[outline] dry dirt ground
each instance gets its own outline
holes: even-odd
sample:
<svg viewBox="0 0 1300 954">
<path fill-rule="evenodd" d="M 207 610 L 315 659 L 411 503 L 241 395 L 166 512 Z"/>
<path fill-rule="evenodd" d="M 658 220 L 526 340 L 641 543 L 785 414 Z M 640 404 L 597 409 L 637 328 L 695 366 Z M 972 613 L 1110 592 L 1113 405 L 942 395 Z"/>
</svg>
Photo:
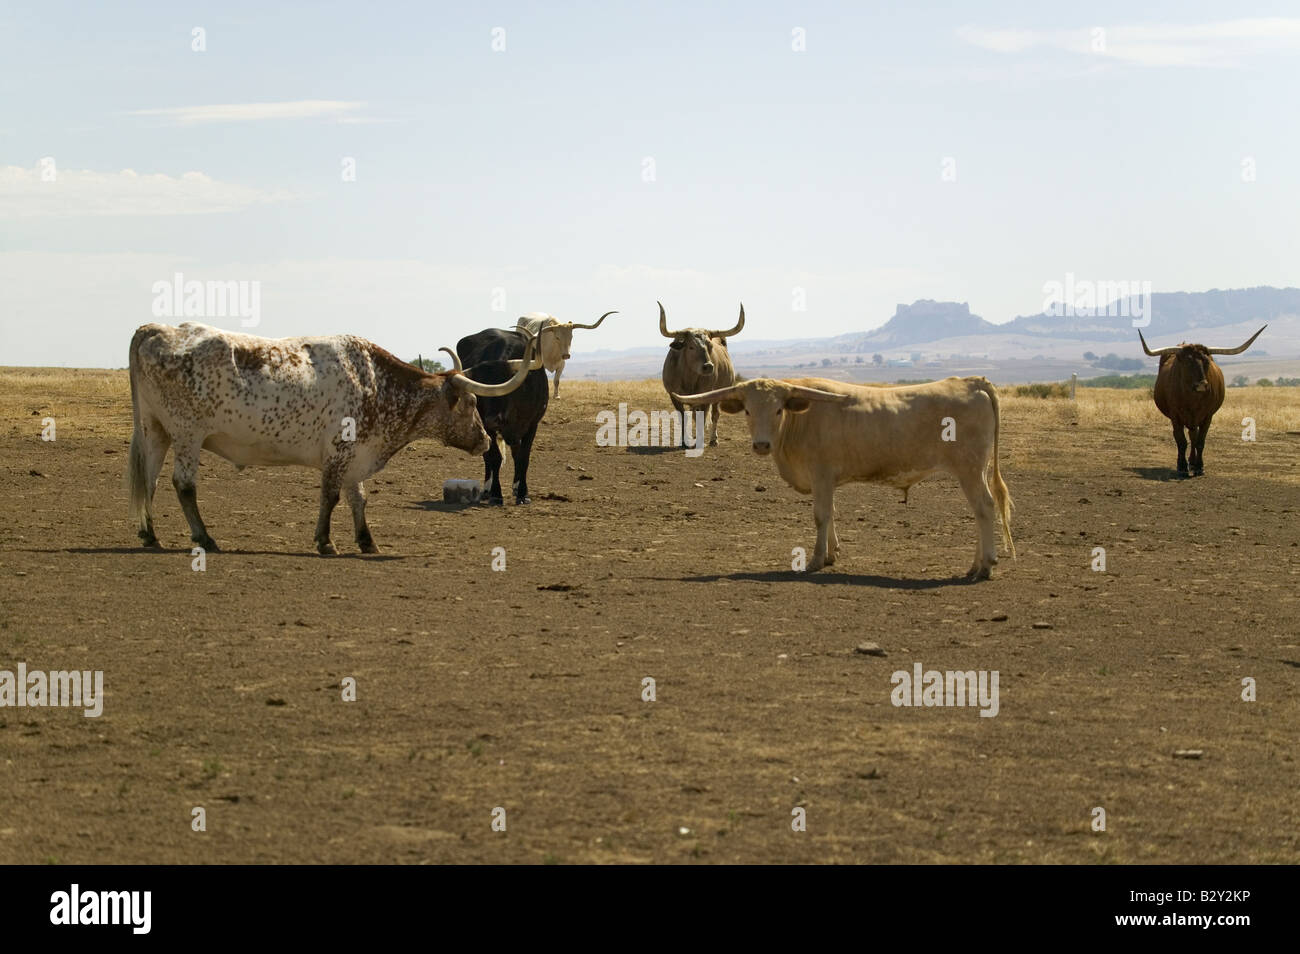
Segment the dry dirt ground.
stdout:
<svg viewBox="0 0 1300 954">
<path fill-rule="evenodd" d="M 645 409 L 667 407 L 658 383 L 566 384 L 539 432 L 531 473 L 532 506 L 488 509 L 443 506 L 443 479 L 482 476 L 477 459 L 421 440 L 370 483 L 370 522 L 382 555 L 358 555 L 344 504 L 334 523 L 340 557 L 315 556 L 316 474 L 302 469 L 235 469 L 205 453 L 198 502 L 221 551 L 193 571 L 186 529 L 165 469 L 156 500 L 162 553 L 138 550 L 122 487 L 131 412 L 125 373 L 0 371 L 0 669 L 103 669 L 106 699 L 98 720 L 69 709 L 0 708 L 0 863 L 403 862 L 1300 862 L 1296 729 L 1300 722 L 1300 436 L 1300 393 L 1292 389 L 1231 391 L 1206 447 L 1206 478 L 1169 480 L 1174 453 L 1167 426 L 1140 394 L 1093 394 L 1074 402 L 1004 397 L 1002 469 L 1015 500 L 1016 562 L 1004 558 L 992 581 L 969 586 L 954 577 L 970 565 L 975 524 L 952 479 L 916 485 L 906 506 L 892 488 L 854 485 L 838 492 L 841 562 L 815 576 L 791 572 L 792 548 L 813 546 L 812 506 L 750 452 L 742 418 L 723 417 L 720 446 L 702 457 L 595 446 L 595 413 L 622 400 Z M 1001 711 L 892 706 L 892 672 L 925 669 L 998 671 Z M 1241 441 L 1240 419 L 1255 414 L 1258 440 Z M 44 417 L 56 418 L 56 441 L 39 439 Z M 491 570 L 493 547 L 506 548 L 506 571 Z M 206 809 L 207 832 L 192 831 L 193 808 Z M 1106 548 L 1106 572 L 1090 569 L 1096 546 Z M 806 832 L 792 831 L 793 808 L 806 809 Z M 887 657 L 854 653 L 862 642 L 877 642 Z M 355 678 L 357 701 L 343 702 L 340 686 Z M 656 702 L 642 701 L 644 678 L 655 679 Z M 1105 832 L 1091 830 L 1097 807 L 1106 810 Z M 496 808 L 505 808 L 506 831 L 492 830 Z M 1258 701 L 1241 699 L 1249 676 Z"/>
</svg>

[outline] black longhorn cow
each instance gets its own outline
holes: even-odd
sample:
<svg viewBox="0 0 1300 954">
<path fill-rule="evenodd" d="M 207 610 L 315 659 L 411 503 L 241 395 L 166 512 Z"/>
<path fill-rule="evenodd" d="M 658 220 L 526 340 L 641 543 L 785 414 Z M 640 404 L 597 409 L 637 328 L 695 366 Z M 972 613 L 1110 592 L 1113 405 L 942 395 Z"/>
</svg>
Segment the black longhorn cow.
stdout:
<svg viewBox="0 0 1300 954">
<path fill-rule="evenodd" d="M 489 505 L 503 505 L 500 472 L 503 456 L 498 443 L 499 438 L 510 447 L 514 468 L 512 488 L 517 506 L 529 503 L 527 475 L 531 451 L 538 427 L 548 407 L 549 387 L 539 350 L 532 369 L 518 389 L 501 398 L 490 397 L 478 400 L 478 411 L 491 442 L 485 455 L 484 497 Z M 448 349 L 442 349 L 452 356 L 454 366 L 473 381 L 490 384 L 509 381 L 519 367 L 531 335 L 524 331 L 489 328 L 459 340 L 454 356 Z"/>
</svg>

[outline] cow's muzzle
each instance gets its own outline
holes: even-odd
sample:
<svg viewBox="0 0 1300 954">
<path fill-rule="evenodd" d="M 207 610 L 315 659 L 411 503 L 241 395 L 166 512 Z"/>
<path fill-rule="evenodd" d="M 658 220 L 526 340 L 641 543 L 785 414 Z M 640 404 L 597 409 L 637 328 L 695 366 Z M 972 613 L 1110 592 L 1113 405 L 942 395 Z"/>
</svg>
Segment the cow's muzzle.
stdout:
<svg viewBox="0 0 1300 954">
<path fill-rule="evenodd" d="M 760 442 L 756 441 L 752 443 L 752 447 L 755 453 L 761 456 L 765 456 L 771 453 L 771 446 L 770 442 L 764 441 Z"/>
</svg>

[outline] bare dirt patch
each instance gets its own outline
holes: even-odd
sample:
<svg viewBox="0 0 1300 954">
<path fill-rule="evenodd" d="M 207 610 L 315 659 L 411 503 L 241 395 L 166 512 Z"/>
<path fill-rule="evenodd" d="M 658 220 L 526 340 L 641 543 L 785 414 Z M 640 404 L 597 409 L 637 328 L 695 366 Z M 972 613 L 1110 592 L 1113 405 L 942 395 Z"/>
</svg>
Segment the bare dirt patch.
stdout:
<svg viewBox="0 0 1300 954">
<path fill-rule="evenodd" d="M 1089 395 L 1086 402 L 1003 399 L 1003 472 L 1014 498 L 1018 561 L 1003 560 L 990 583 L 960 583 L 974 544 L 974 522 L 953 480 L 920 483 L 904 506 L 891 488 L 851 486 L 838 492 L 841 562 L 816 576 L 791 572 L 791 549 L 813 546 L 812 506 L 749 451 L 742 419 L 723 416 L 720 446 L 700 457 L 595 446 L 598 409 L 668 407 L 659 385 L 568 382 L 541 427 L 530 474 L 533 505 L 492 509 L 442 505 L 443 479 L 482 476 L 479 461 L 426 441 L 410 447 L 370 484 L 369 519 L 383 554 L 361 558 L 337 517 L 338 558 L 313 554 L 317 475 L 304 470 L 245 469 L 205 454 L 198 501 L 221 551 L 193 572 L 185 524 L 164 472 L 156 501 L 162 554 L 138 550 L 122 487 L 131 412 L 124 372 L 0 372 L 0 668 L 103 669 L 107 697 L 99 720 L 68 709 L 0 709 L 0 862 L 125 862 L 1296 862 L 1299 858 L 1295 728 L 1300 722 L 1300 437 L 1292 389 L 1234 389 L 1206 444 L 1206 478 L 1173 480 L 1170 430 L 1154 409 Z M 1000 671 L 1000 710 L 894 708 L 889 675 L 920 661 L 927 669 Z M 1260 407 L 1258 441 L 1242 442 L 1238 420 Z M 192 807 L 207 809 L 208 832 L 191 832 Z M 1089 569 L 1094 546 L 1107 548 L 1107 573 Z M 791 832 L 791 809 L 806 808 L 808 832 Z M 57 441 L 39 440 L 43 417 L 57 418 Z M 1242 702 L 1242 678 L 1257 680 L 1258 702 Z M 1104 835 L 1089 829 L 1095 806 L 1108 812 Z M 489 570 L 495 546 L 506 547 L 507 571 Z M 357 679 L 357 702 L 341 701 L 343 678 Z M 507 832 L 490 829 L 495 807 L 507 809 Z M 642 702 L 644 677 L 656 679 L 657 702 Z M 869 641 L 887 655 L 854 651 Z"/>
</svg>

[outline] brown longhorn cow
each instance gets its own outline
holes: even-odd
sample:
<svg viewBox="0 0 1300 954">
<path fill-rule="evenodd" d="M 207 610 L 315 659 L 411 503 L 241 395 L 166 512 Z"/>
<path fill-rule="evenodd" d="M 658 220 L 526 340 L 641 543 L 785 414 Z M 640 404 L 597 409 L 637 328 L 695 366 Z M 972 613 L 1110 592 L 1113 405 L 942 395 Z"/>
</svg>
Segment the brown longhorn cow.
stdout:
<svg viewBox="0 0 1300 954">
<path fill-rule="evenodd" d="M 659 326 L 661 335 L 672 340 L 663 366 L 662 380 L 676 411 L 683 416 L 682 434 L 685 439 L 687 417 L 694 408 L 684 404 L 677 395 L 701 393 L 729 387 L 738 381 L 726 341 L 744 329 L 745 317 L 742 302 L 737 323 L 729 330 L 711 330 L 693 327 L 673 331 L 668 328 L 664 306 L 659 302 Z M 707 440 L 710 446 L 717 445 L 718 403 L 699 405 L 707 412 L 711 406 L 712 428 Z M 696 434 L 697 446 L 703 446 L 703 438 Z"/>
<path fill-rule="evenodd" d="M 1183 476 L 1194 476 L 1204 475 L 1203 452 L 1206 435 L 1212 419 L 1224 401 L 1225 387 L 1223 374 L 1211 355 L 1232 355 L 1244 352 L 1265 329 L 1267 324 L 1237 348 L 1215 348 L 1189 343 L 1151 350 L 1139 330 L 1139 335 L 1145 354 L 1160 358 L 1154 392 L 1156 406 L 1171 422 L 1178 451 L 1177 470 Z M 1192 450 L 1187 453 L 1189 442 Z"/>
</svg>

